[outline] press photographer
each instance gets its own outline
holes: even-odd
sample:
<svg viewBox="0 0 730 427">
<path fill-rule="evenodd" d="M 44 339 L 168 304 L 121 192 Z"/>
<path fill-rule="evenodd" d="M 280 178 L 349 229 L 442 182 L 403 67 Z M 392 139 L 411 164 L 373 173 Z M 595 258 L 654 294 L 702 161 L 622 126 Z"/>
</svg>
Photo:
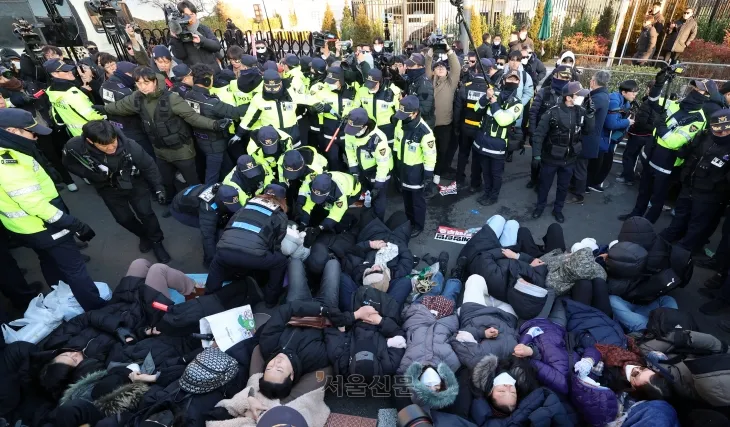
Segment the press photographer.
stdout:
<svg viewBox="0 0 730 427">
<path fill-rule="evenodd" d="M 168 24 L 170 28 L 170 47 L 174 56 L 189 66 L 201 63 L 211 66 L 214 70 L 221 69 L 216 56 L 221 51 L 221 44 L 212 31 L 198 20 L 196 7 L 190 1 L 184 0 L 177 4 L 177 13 L 173 12 L 168 14 Z"/>
</svg>

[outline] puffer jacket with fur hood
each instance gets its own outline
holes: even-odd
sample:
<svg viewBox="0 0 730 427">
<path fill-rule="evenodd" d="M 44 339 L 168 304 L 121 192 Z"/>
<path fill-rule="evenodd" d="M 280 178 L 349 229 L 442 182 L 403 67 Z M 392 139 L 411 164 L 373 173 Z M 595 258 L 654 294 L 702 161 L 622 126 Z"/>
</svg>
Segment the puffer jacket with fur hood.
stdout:
<svg viewBox="0 0 730 427">
<path fill-rule="evenodd" d="M 264 375 L 260 373 L 251 375 L 245 388 L 230 399 L 223 399 L 215 406 L 225 408 L 230 415 L 236 417 L 230 420 L 212 421 L 206 421 L 206 427 L 256 427 L 258 419 L 265 411 L 281 404 L 278 399 L 268 399 L 259 391 L 259 380 Z M 324 427 L 330 414 L 330 409 L 324 402 L 325 391 L 323 386 L 307 393 L 285 405 L 298 411 L 306 419 L 308 427 Z"/>
<path fill-rule="evenodd" d="M 597 263 L 590 248 L 584 248 L 572 253 L 564 253 L 559 249 L 553 250 L 539 258 L 548 266 L 548 272 L 546 282 L 546 286 L 555 290 L 558 296 L 568 293 L 576 281 L 584 279 L 591 280 L 597 278 L 606 279 L 607 275 L 605 270 Z"/>
<path fill-rule="evenodd" d="M 412 395 L 411 400 L 420 406 L 431 409 L 441 409 L 451 405 L 455 401 L 459 391 L 459 383 L 453 371 L 446 364 L 441 363 L 436 366 L 436 370 L 442 380 L 445 387 L 443 390 L 436 392 L 429 388 L 420 381 L 420 377 L 424 371 L 429 365 L 423 365 L 415 361 L 407 370 L 405 375 L 411 387 Z"/>
<path fill-rule="evenodd" d="M 397 373 L 402 375 L 415 361 L 424 365 L 437 366 L 441 363 L 445 363 L 454 373 L 458 370 L 461 364 L 450 343 L 452 336 L 458 332 L 459 322 L 456 314 L 437 319 L 435 315 L 425 306 L 419 303 L 414 303 L 405 307 L 402 312 L 402 318 L 404 319 L 403 328 L 406 336 L 407 346 L 399 367 Z"/>
<path fill-rule="evenodd" d="M 85 376 L 80 380 L 69 386 L 58 404 L 62 405 L 75 399 L 80 399 L 91 401 L 96 408 L 106 416 L 116 415 L 128 411 L 135 411 L 144 394 L 149 390 L 150 386 L 145 383 L 135 382 L 124 384 L 107 393 L 94 398 L 94 388 L 108 375 L 107 371 L 96 371 Z"/>
</svg>

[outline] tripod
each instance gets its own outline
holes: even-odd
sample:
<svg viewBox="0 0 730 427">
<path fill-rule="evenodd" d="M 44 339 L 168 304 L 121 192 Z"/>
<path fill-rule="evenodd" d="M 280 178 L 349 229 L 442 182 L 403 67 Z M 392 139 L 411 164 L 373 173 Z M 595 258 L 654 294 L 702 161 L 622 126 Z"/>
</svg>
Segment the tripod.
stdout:
<svg viewBox="0 0 730 427">
<path fill-rule="evenodd" d="M 486 83 L 488 87 L 493 87 L 484 69 L 476 46 L 471 35 L 469 27 L 467 25 L 463 15 L 463 0 L 451 0 L 451 4 L 457 8 L 457 12 L 456 19 L 457 23 L 461 26 L 462 25 L 468 37 L 470 45 L 477 58 L 477 65 L 483 76 Z"/>
</svg>

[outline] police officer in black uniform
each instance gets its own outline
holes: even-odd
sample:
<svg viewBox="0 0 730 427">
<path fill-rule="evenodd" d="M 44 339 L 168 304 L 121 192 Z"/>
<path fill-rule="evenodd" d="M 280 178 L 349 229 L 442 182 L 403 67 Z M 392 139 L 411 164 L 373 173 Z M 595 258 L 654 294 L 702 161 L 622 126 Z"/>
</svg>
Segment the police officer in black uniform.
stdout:
<svg viewBox="0 0 730 427">
<path fill-rule="evenodd" d="M 686 161 L 681 173 L 682 190 L 675 206 L 675 213 L 670 225 L 659 234 L 670 242 L 676 242 L 690 251 L 700 248 L 713 231 L 714 222 L 709 220 L 718 216 L 724 208 L 730 195 L 730 109 L 722 109 L 713 114 L 710 120 L 710 130 L 706 130 L 683 148 L 684 153 L 680 154 Z"/>
<path fill-rule="evenodd" d="M 287 217 L 286 190 L 279 185 L 271 184 L 264 189 L 264 193 L 252 198 L 232 216 L 219 241 L 206 283 L 206 293 L 213 293 L 220 289 L 223 282 L 238 274 L 245 274 L 255 271 L 268 271 L 269 279 L 268 284 L 264 289 L 264 296 L 266 304 L 273 305 L 277 302 L 282 291 L 283 280 L 288 266 L 288 258 L 280 251 L 281 243 L 286 235 L 288 221 Z"/>
<path fill-rule="evenodd" d="M 117 222 L 129 231 L 139 237 L 139 249 L 143 254 L 152 250 L 160 263 L 167 263 L 171 258 L 161 243 L 164 236 L 150 202 L 150 187 L 154 192 L 157 200 L 161 205 L 167 202 L 160 173 L 154 161 L 135 141 L 128 138 L 107 120 L 95 120 L 85 124 L 82 129 L 82 135 L 70 139 L 64 148 L 63 163 L 70 172 L 91 182 Z"/>
<path fill-rule="evenodd" d="M 213 71 L 211 67 L 205 64 L 196 64 L 192 68 L 193 87 L 182 96 L 198 114 L 215 120 L 222 119 L 239 119 L 244 108 L 238 108 L 223 102 L 217 96 L 209 94 L 213 83 Z M 198 149 L 205 155 L 205 176 L 204 183 L 208 185 L 214 184 L 220 181 L 223 175 L 233 167 L 233 162 L 228 156 L 226 151 L 230 134 L 228 129 L 222 130 L 210 130 L 203 128 L 193 128 L 193 133 L 195 137 Z"/>
<path fill-rule="evenodd" d="M 471 79 L 462 85 L 457 93 L 454 105 L 454 115 L 453 119 L 455 134 L 458 139 L 458 159 L 455 179 L 460 188 L 464 186 L 466 181 L 466 168 L 474 141 L 480 128 L 481 121 L 487 110 L 474 108 L 479 100 L 486 95 L 489 85 L 482 73 L 474 73 Z M 473 160 L 470 186 L 473 192 L 478 191 L 481 186 L 481 168 L 478 161 Z M 457 144 L 450 144 L 446 156 L 446 164 L 450 165 L 457 148 Z M 486 69 L 492 64 L 491 60 L 482 59 L 482 64 Z"/>
<path fill-rule="evenodd" d="M 173 86 L 169 90 L 177 93 L 184 98 L 186 93 L 192 89 L 193 83 L 193 79 L 192 72 L 191 68 L 184 64 L 180 64 L 173 67 L 172 71 L 174 75 L 173 80 Z"/>
<path fill-rule="evenodd" d="M 588 107 L 584 109 L 577 101 L 589 94 L 588 90 L 582 88 L 579 82 L 570 82 L 563 87 L 562 93 L 563 98 L 562 102 L 548 110 L 539 120 L 539 124 L 533 135 L 533 168 L 540 162 L 540 177 L 537 204 L 532 216 L 536 218 L 541 216 L 547 203 L 547 196 L 557 173 L 557 188 L 553 211 L 556 222 L 563 223 L 565 219 L 562 210 L 566 198 L 575 160 L 582 150 L 581 135 L 590 135 L 594 128 L 595 122 L 593 105 L 589 98 Z"/>
<path fill-rule="evenodd" d="M 116 71 L 101 85 L 101 96 L 105 103 L 110 103 L 118 101 L 132 94 L 135 89 L 135 82 L 132 74 L 136 65 L 126 61 L 122 61 L 117 63 Z M 121 116 L 108 114 L 107 118 L 114 126 L 123 131 L 124 135 L 138 143 L 154 159 L 156 159 L 152 145 L 146 134 L 141 120 L 139 116 Z"/>
<path fill-rule="evenodd" d="M 202 236 L 204 256 L 203 263 L 208 269 L 215 254 L 215 250 L 218 239 L 218 230 L 224 229 L 232 213 L 236 212 L 241 207 L 238 192 L 234 187 L 217 183 L 212 185 L 199 184 L 187 188 L 179 193 L 173 198 L 170 211 L 173 218 L 185 225 L 195 228 L 199 228 Z"/>
</svg>

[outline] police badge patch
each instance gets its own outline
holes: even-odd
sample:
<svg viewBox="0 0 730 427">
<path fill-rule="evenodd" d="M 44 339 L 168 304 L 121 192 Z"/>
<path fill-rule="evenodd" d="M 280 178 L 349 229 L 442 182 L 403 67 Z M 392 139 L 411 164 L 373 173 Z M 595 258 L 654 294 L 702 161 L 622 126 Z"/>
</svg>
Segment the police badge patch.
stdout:
<svg viewBox="0 0 730 427">
<path fill-rule="evenodd" d="M 429 141 L 427 144 L 429 148 L 433 148 L 434 146 L 434 141 Z"/>
<path fill-rule="evenodd" d="M 698 131 L 699 128 L 695 125 L 694 124 L 690 126 L 689 131 L 693 133 Z"/>
<path fill-rule="evenodd" d="M 337 200 L 336 205 L 338 208 L 342 208 L 343 207 L 343 203 L 342 201 L 338 201 Z"/>
<path fill-rule="evenodd" d="M 382 156 L 386 155 L 386 149 L 384 148 L 379 150 L 380 155 L 384 155 Z"/>
<path fill-rule="evenodd" d="M 514 110 L 514 112 L 519 114 L 521 110 L 520 106 L 518 105 L 519 106 L 515 106 L 513 112 Z"/>
</svg>

